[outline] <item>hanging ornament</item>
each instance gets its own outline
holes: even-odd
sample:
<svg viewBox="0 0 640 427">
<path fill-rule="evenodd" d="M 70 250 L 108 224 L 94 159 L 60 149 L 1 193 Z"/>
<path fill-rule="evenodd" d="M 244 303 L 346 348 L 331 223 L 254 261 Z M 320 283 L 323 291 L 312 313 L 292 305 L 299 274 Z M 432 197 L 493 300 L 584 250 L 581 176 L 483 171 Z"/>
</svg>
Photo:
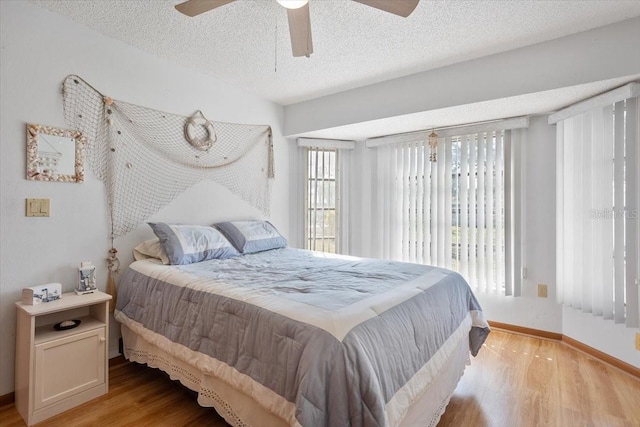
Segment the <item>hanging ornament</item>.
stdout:
<svg viewBox="0 0 640 427">
<path fill-rule="evenodd" d="M 438 136 L 433 129 L 432 132 L 428 137 L 428 144 L 430 148 L 430 154 L 429 159 L 432 163 L 437 161 L 437 154 Z"/>
</svg>

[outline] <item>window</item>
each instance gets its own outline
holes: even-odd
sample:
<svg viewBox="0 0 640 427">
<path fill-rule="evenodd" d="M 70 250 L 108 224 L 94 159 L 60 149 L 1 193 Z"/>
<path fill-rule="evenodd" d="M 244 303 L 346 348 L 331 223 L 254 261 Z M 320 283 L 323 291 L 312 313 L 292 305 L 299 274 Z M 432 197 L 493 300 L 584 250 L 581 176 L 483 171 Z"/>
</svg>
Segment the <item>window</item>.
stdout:
<svg viewBox="0 0 640 427">
<path fill-rule="evenodd" d="M 640 178 L 638 171 L 640 164 L 640 114 L 637 95 L 640 86 L 631 84 L 591 99 L 589 103 L 578 104 L 549 117 L 550 123 L 557 123 L 557 273 L 558 301 L 579 310 L 634 327 L 640 324 L 638 305 L 638 281 L 640 277 L 640 228 L 639 224 Z"/>
<path fill-rule="evenodd" d="M 338 234 L 338 218 L 337 214 L 338 198 L 338 150 L 312 147 L 307 147 L 305 206 L 305 248 L 317 251 L 336 253 Z"/>
<path fill-rule="evenodd" d="M 496 293 L 504 293 L 506 280 L 505 271 L 506 259 L 505 242 L 505 219 L 504 132 L 490 132 L 485 134 L 476 134 L 452 139 L 450 148 L 446 144 L 445 149 L 451 149 L 451 190 L 452 226 L 451 230 L 452 242 L 452 260 L 449 267 L 461 273 L 480 290 Z"/>
<path fill-rule="evenodd" d="M 378 146 L 376 167 L 378 194 L 374 203 L 374 222 L 378 238 L 374 245 L 382 246 L 378 257 L 427 264 L 455 270 L 462 274 L 476 291 L 495 294 L 520 295 L 521 279 L 515 272 L 520 270 L 520 251 L 514 243 L 519 228 L 513 220 L 516 214 L 511 168 L 516 152 L 512 139 L 515 130 L 499 130 L 441 137 L 438 142 L 435 161 L 431 161 L 431 151 L 426 138 L 414 138 L 406 142 Z"/>
</svg>

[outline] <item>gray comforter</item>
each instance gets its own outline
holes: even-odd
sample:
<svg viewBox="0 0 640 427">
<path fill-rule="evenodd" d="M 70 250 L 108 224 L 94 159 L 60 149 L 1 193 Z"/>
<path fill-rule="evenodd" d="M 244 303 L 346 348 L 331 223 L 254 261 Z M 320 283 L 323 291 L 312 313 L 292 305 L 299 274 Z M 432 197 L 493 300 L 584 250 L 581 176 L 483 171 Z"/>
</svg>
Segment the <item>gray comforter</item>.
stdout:
<svg viewBox="0 0 640 427">
<path fill-rule="evenodd" d="M 126 316 L 150 330 L 195 351 L 204 353 L 234 368 L 296 405 L 296 420 L 303 426 L 385 426 L 385 405 L 432 357 L 469 316 L 475 318 L 469 334 L 471 353 L 475 356 L 489 332 L 488 325 L 483 321 L 479 304 L 464 279 L 455 272 L 422 265 L 345 257 L 326 257 L 311 252 L 291 249 L 281 249 L 227 260 L 217 260 L 182 266 L 164 266 L 173 273 L 154 277 L 141 273 L 134 263 L 123 276 L 118 289 L 117 316 Z M 178 284 L 172 275 L 179 274 L 194 280 Z"/>
</svg>

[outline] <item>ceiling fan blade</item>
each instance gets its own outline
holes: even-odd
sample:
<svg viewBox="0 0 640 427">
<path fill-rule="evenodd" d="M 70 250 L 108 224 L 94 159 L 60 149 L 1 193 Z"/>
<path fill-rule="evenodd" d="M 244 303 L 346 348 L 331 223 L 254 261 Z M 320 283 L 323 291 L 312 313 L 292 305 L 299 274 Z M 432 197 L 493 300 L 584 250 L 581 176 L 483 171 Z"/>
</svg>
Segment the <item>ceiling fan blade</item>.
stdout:
<svg viewBox="0 0 640 427">
<path fill-rule="evenodd" d="M 219 7 L 235 1 L 236 0 L 189 0 L 174 6 L 180 12 L 188 16 L 193 17 Z"/>
<path fill-rule="evenodd" d="M 395 0 L 391 1 L 387 0 L 353 0 L 359 3 L 387 12 L 403 17 L 407 17 L 414 11 L 418 4 L 420 0 Z"/>
<path fill-rule="evenodd" d="M 308 3 L 301 7 L 296 9 L 287 9 L 289 27 L 293 56 L 296 57 L 304 56 L 309 57 L 313 51 L 311 30 L 309 4 Z"/>
</svg>

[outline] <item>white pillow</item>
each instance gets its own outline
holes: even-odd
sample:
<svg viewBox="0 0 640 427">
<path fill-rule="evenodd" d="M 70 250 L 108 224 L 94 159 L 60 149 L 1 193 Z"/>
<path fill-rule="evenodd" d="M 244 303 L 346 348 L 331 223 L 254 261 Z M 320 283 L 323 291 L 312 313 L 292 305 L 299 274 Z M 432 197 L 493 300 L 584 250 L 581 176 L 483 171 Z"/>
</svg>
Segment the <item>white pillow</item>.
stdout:
<svg viewBox="0 0 640 427">
<path fill-rule="evenodd" d="M 169 264 L 169 260 L 162 247 L 158 237 L 153 239 L 147 240 L 141 243 L 133 249 L 134 257 L 137 261 L 151 258 L 155 259 L 159 259 L 163 264 L 167 265 Z"/>
</svg>

